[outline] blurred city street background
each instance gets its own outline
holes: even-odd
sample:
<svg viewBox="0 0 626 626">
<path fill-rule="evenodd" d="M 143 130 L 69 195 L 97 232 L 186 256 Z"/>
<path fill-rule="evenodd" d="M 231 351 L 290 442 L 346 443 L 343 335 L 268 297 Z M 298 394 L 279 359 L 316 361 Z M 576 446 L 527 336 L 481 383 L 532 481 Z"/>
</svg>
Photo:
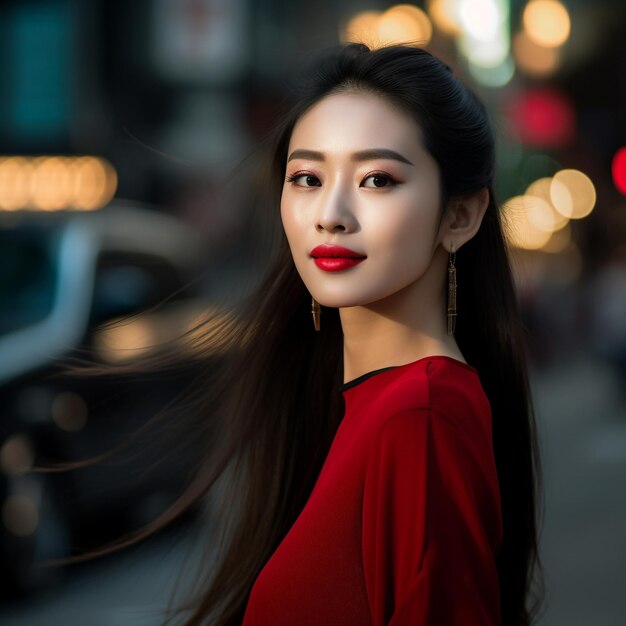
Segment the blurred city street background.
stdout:
<svg viewBox="0 0 626 626">
<path fill-rule="evenodd" d="M 342 41 L 363 41 L 373 46 L 393 41 L 416 41 L 446 61 L 487 103 L 498 134 L 497 196 L 504 208 L 512 259 L 526 326 L 545 483 L 540 548 L 545 570 L 546 602 L 539 626 L 620 626 L 626 622 L 626 124 L 626 4 L 621 0 L 426 0 L 403 5 L 373 0 L 320 0 L 314 5 L 292 0 L 6 0 L 0 4 L 0 284 L 0 620 L 2 626 L 90 625 L 95 626 L 156 626 L 187 555 L 196 556 L 207 540 L 207 519 L 199 513 L 138 546 L 42 578 L 32 567 L 36 560 L 67 556 L 74 547 L 94 547 L 151 521 L 174 500 L 202 449 L 167 451 L 155 446 L 130 446 L 120 464 L 106 463 L 52 475 L 29 471 L 40 462 L 75 462 L 104 452 L 140 427 L 210 364 L 195 359 L 194 327 L 203 312 L 246 293 L 265 266 L 269 218 L 260 212 L 259 168 L 264 164 L 263 141 L 280 114 L 288 74 L 310 51 Z M 188 368 L 175 378 L 59 379 L 60 358 L 79 354 L 94 363 L 123 365 L 163 344 L 179 345 Z"/>
</svg>

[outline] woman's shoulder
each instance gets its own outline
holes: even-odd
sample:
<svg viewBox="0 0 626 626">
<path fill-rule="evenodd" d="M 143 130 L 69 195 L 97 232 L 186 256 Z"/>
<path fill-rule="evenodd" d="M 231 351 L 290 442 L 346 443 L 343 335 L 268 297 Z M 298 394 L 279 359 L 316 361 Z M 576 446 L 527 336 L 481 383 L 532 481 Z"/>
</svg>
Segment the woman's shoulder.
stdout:
<svg viewBox="0 0 626 626">
<path fill-rule="evenodd" d="M 472 476 L 495 476 L 491 407 L 481 384 L 478 372 L 464 362 L 438 356 L 422 360 L 411 365 L 381 388 L 380 393 L 372 406 L 367 431 L 369 465 L 378 463 L 378 458 L 397 459 L 403 456 L 422 456 L 436 463 L 449 461 L 451 465 Z M 489 493 L 497 493 L 490 478 Z M 425 452 L 428 447 L 432 454 Z"/>
<path fill-rule="evenodd" d="M 466 430 L 477 423 L 484 427 L 491 427 L 491 411 L 489 402 L 481 383 L 478 371 L 470 365 L 457 359 L 442 355 L 437 355 L 420 359 L 411 363 L 395 368 L 385 376 L 380 376 L 376 386 L 376 393 L 372 395 L 370 407 L 380 425 L 397 415 L 407 413 L 414 413 L 416 418 L 430 414 L 454 422 L 457 427 Z"/>
<path fill-rule="evenodd" d="M 394 369 L 393 375 L 387 377 L 387 381 L 380 380 L 379 396 L 399 410 L 420 409 L 444 410 L 449 405 L 472 404 L 486 399 L 478 371 L 468 363 L 445 355 L 436 355 L 423 358 Z"/>
</svg>

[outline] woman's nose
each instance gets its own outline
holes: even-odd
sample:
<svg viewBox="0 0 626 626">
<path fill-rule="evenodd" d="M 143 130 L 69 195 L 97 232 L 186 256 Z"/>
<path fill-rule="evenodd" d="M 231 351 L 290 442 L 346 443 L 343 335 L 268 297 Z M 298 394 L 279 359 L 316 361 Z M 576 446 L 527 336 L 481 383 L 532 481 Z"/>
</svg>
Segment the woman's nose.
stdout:
<svg viewBox="0 0 626 626">
<path fill-rule="evenodd" d="M 321 200 L 321 207 L 317 217 L 316 228 L 319 232 L 351 232 L 355 230 L 357 225 L 357 221 L 351 208 L 351 200 L 345 193 L 338 190 Z"/>
</svg>

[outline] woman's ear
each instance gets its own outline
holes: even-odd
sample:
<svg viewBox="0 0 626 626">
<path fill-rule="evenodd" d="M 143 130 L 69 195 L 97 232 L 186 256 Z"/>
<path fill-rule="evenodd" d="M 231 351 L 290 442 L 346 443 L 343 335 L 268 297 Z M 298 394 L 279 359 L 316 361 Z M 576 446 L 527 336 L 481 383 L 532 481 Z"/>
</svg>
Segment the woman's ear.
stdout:
<svg viewBox="0 0 626 626">
<path fill-rule="evenodd" d="M 451 199 L 448 204 L 447 209 L 446 232 L 442 234 L 444 243 L 452 243 L 455 251 L 474 236 L 480 227 L 490 199 L 490 193 L 488 188 L 483 188 L 475 193 L 463 196 L 457 196 Z"/>
</svg>

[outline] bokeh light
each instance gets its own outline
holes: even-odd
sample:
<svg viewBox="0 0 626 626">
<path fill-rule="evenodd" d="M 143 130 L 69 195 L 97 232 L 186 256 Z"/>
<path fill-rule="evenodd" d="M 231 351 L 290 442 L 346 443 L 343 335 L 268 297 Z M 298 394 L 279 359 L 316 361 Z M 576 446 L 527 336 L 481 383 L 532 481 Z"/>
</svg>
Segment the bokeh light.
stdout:
<svg viewBox="0 0 626 626">
<path fill-rule="evenodd" d="M 555 232 L 556 221 L 553 216 L 550 206 L 545 200 L 539 197 L 525 194 L 527 202 L 527 218 L 534 228 L 549 233 Z"/>
<path fill-rule="evenodd" d="M 492 67 L 483 67 L 470 62 L 469 69 L 471 76 L 482 85 L 495 88 L 504 86 L 511 81 L 515 73 L 515 65 L 512 58 L 508 55 L 499 65 Z"/>
<path fill-rule="evenodd" d="M 525 196 L 533 196 L 543 201 L 541 212 L 535 211 L 528 217 L 537 228 L 551 232 L 557 231 L 565 227 L 569 223 L 569 218 L 557 211 L 553 205 L 550 194 L 552 177 L 544 177 L 535 181 L 529 185 L 525 192 Z"/>
<path fill-rule="evenodd" d="M 502 23 L 503 17 L 499 4 L 496 0 L 461 0 L 459 7 L 459 15 L 462 28 L 474 39 L 478 41 L 490 41 L 494 39 Z"/>
<path fill-rule="evenodd" d="M 430 42 L 432 37 L 432 25 L 426 13 L 417 7 L 407 4 L 394 5 L 381 15 L 378 22 L 378 34 L 381 40 L 386 43 L 411 43 L 415 45 L 424 46 Z"/>
<path fill-rule="evenodd" d="M 513 40 L 512 45 L 515 61 L 520 70 L 530 76 L 538 78 L 545 78 L 550 76 L 559 68 L 561 56 L 559 49 L 541 46 L 537 44 L 528 37 L 525 31 L 520 31 L 515 36 Z"/>
<path fill-rule="evenodd" d="M 348 23 L 341 36 L 343 42 L 362 42 L 372 49 L 392 44 L 402 44 L 422 47 L 427 45 L 432 39 L 432 24 L 427 14 L 422 10 L 415 6 L 407 4 L 399 4 L 391 7 L 384 12 L 372 11 L 361 12 L 354 16 Z"/>
<path fill-rule="evenodd" d="M 550 188 L 550 196 L 555 209 L 563 215 L 571 219 L 580 219 L 589 215 L 595 206 L 596 200 L 596 190 L 590 178 L 582 172 L 574 169 L 564 169 L 556 173 L 552 180 Z"/>
<path fill-rule="evenodd" d="M 121 363 L 131 360 L 149 352 L 158 344 L 159 340 L 155 326 L 145 319 L 140 319 L 128 321 L 119 318 L 112 321 L 110 325 L 97 330 L 94 336 L 94 346 L 99 358 L 109 363 Z"/>
<path fill-rule="evenodd" d="M 0 209 L 9 210 L 16 210 L 28 205 L 30 197 L 30 183 L 32 164 L 30 160 L 22 157 L 9 157 L 3 159 L 0 163 Z"/>
<path fill-rule="evenodd" d="M 552 253 L 560 252 L 571 246 L 571 230 L 569 225 L 570 219 L 580 219 L 589 215 L 595 206 L 596 192 L 592 181 L 582 172 L 572 169 L 563 169 L 551 176 L 539 178 L 529 185 L 524 194 L 516 196 L 503 203 L 505 229 L 509 243 L 515 247 L 528 250 L 542 250 Z"/>
<path fill-rule="evenodd" d="M 537 44 L 546 47 L 557 47 L 563 45 L 569 37 L 571 26 L 569 14 L 564 5 L 557 0 L 530 0 L 524 10 L 522 18 L 525 30 L 529 38 Z"/>
<path fill-rule="evenodd" d="M 381 11 L 365 11 L 357 14 L 351 18 L 343 31 L 340 35 L 342 42 L 363 43 L 371 49 L 379 48 L 380 44 L 377 30 L 378 24 L 378 20 L 381 14 Z"/>
<path fill-rule="evenodd" d="M 531 146 L 544 147 L 559 147 L 565 145 L 574 135 L 576 129 L 574 108 L 569 98 L 555 88 L 542 87 L 527 90 L 516 96 L 510 105 L 509 111 L 511 122 L 517 131 L 522 142 Z"/>
<path fill-rule="evenodd" d="M 615 154 L 612 161 L 612 175 L 613 181 L 616 187 L 622 194 L 626 195 L 626 147 L 622 147 Z"/>
<path fill-rule="evenodd" d="M 494 39 L 486 41 L 476 40 L 468 36 L 462 36 L 459 41 L 459 45 L 461 50 L 472 64 L 481 67 L 488 68 L 494 68 L 500 66 L 505 63 L 510 51 L 510 43 L 507 34 L 502 31 L 498 31 Z"/>
<path fill-rule="evenodd" d="M 54 397 L 51 406 L 51 412 L 52 418 L 56 425 L 61 429 L 70 432 L 77 432 L 83 429 L 87 421 L 87 416 L 88 412 L 86 403 L 80 395 L 74 392 L 61 392 Z"/>
<path fill-rule="evenodd" d="M 97 209 L 109 202 L 114 195 L 117 184 L 117 177 L 115 171 L 107 162 L 102 159 L 87 156 L 77 158 L 75 165 L 75 175 L 74 202 L 77 208 L 87 210 Z"/>
<path fill-rule="evenodd" d="M 454 36 L 460 34 L 461 30 L 459 11 L 459 0 L 429 0 L 427 4 L 428 11 L 436 27 L 443 33 Z"/>
<path fill-rule="evenodd" d="M 30 205 L 37 209 L 44 210 L 54 210 L 65 206 L 68 198 L 72 195 L 73 182 L 72 177 L 72 160 L 58 157 L 40 157 L 34 159 L 29 184 Z"/>
<path fill-rule="evenodd" d="M 534 196 L 518 195 L 506 201 L 503 206 L 507 240 L 513 247 L 529 250 L 537 250 L 545 246 L 552 236 L 551 232 L 537 228 L 530 217 L 531 214 L 545 212 L 545 201 Z"/>
<path fill-rule="evenodd" d="M 49 156 L 37 157 L 7 157 L 0 159 L 0 209 L 6 210 L 33 209 L 47 211 L 67 209 L 90 210 L 101 208 L 110 202 L 117 189 L 117 173 L 110 163 L 103 158 L 90 156 L 74 157 Z"/>
<path fill-rule="evenodd" d="M 491 86 L 502 86 L 511 78 L 506 76 L 513 73 L 514 67 L 510 58 L 510 40 L 508 16 L 508 9 L 504 0 L 459 0 L 459 12 L 461 28 L 461 33 L 457 39 L 457 44 L 462 53 L 466 56 L 470 64 L 478 68 L 493 68 L 498 74 L 497 78 L 489 79 L 486 73 L 478 71 L 473 72 L 475 78 L 483 84 Z"/>
</svg>

